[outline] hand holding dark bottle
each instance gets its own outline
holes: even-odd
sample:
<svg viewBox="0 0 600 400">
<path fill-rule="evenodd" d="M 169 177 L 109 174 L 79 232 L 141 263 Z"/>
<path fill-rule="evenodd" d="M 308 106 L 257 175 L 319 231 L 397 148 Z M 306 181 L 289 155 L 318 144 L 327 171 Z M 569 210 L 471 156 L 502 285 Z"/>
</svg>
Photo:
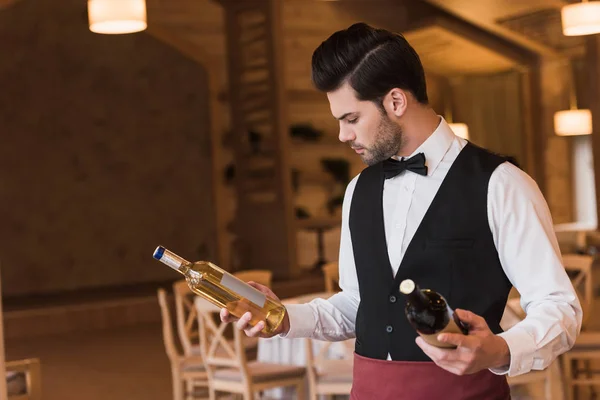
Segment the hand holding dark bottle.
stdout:
<svg viewBox="0 0 600 400">
<path fill-rule="evenodd" d="M 491 331 L 484 318 L 466 310 L 452 310 L 440 294 L 428 289 L 421 289 L 411 280 L 404 280 L 400 286 L 400 292 L 407 296 L 406 315 L 409 321 L 419 334 L 416 343 L 433 362 L 445 370 L 458 375 L 472 374 L 484 369 L 495 368 L 504 368 L 510 364 L 510 351 L 505 340 Z"/>
<path fill-rule="evenodd" d="M 441 333 L 461 333 L 468 336 L 468 326 L 460 321 L 456 313 L 451 309 L 442 295 L 430 289 L 420 289 L 411 279 L 406 279 L 400 283 L 400 292 L 407 297 L 407 301 L 405 311 L 406 316 L 409 322 L 422 338 L 428 343 L 436 347 L 449 348 L 456 348 L 456 345 L 440 342 L 436 337 Z"/>
<path fill-rule="evenodd" d="M 453 312 L 459 316 L 461 321 L 467 322 L 469 327 L 469 334 L 443 333 L 438 335 L 438 341 L 452 345 L 452 348 L 440 348 L 429 344 L 421 337 L 417 337 L 416 343 L 433 362 L 442 368 L 457 375 L 465 375 L 475 373 L 484 369 L 497 368 L 507 369 L 510 364 L 510 350 L 506 341 L 500 336 L 496 335 L 491 331 L 484 318 L 466 310 L 457 309 Z"/>
</svg>

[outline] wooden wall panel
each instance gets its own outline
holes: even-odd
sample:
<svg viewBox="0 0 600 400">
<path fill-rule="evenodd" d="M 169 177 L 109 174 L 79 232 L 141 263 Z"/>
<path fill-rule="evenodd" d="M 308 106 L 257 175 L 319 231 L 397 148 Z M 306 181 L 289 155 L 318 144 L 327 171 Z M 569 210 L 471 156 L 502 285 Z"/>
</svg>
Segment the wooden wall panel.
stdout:
<svg viewBox="0 0 600 400">
<path fill-rule="evenodd" d="M 569 109 L 569 65 L 563 60 L 544 60 L 541 65 L 541 134 L 546 136 L 547 144 L 544 150 L 546 187 L 545 194 L 555 223 L 561 223 L 572 222 L 574 217 L 573 206 L 572 170 L 571 165 L 571 148 L 569 138 L 556 136 L 554 130 L 554 112 L 561 110 Z"/>
<path fill-rule="evenodd" d="M 597 34 L 586 38 L 586 48 L 587 54 L 585 59 L 587 63 L 584 68 L 580 67 L 579 71 L 582 71 L 580 81 L 587 82 L 588 95 L 581 96 L 590 109 L 592 114 L 592 124 L 593 128 L 592 143 L 596 198 L 597 216 L 600 217 L 600 202 L 599 198 L 600 194 L 600 139 L 599 135 L 600 129 L 600 98 L 597 93 L 600 93 L 600 81 L 599 77 L 600 69 L 600 39 Z"/>
<path fill-rule="evenodd" d="M 204 54 L 213 59 L 221 71 L 226 72 L 226 51 L 224 29 L 224 14 L 222 6 L 213 0 L 155 0 L 147 2 L 148 22 L 151 31 L 153 27 L 168 30 L 186 45 L 191 45 L 196 47 Z M 220 86 L 223 91 L 227 89 L 227 73 L 222 73 Z"/>
<path fill-rule="evenodd" d="M 513 156 L 517 158 L 521 164 L 526 165 L 526 156 L 524 134 L 522 124 L 522 113 L 523 105 L 521 101 L 520 74 L 515 72 L 492 75 L 476 76 L 469 76 L 452 81 L 452 89 L 454 110 L 453 115 L 454 122 L 465 122 L 469 127 L 469 134 L 472 141 L 476 144 L 496 152 Z"/>
<path fill-rule="evenodd" d="M 23 0 L 0 12 L 0 47 L 4 50 L 0 62 L 0 125 L 4 134 L 0 154 L 0 218 L 0 252 L 5 297 L 177 279 L 173 271 L 152 261 L 152 250 L 161 243 L 189 259 L 216 258 L 212 217 L 214 213 L 211 191 L 211 156 L 207 76 L 204 67 L 145 33 L 119 36 L 99 35 L 90 32 L 84 18 L 86 4 L 78 0 Z"/>
<path fill-rule="evenodd" d="M 530 117 L 538 120 L 528 128 L 524 121 L 526 108 L 522 102 L 522 84 L 529 84 L 518 71 L 494 76 L 477 76 L 461 78 L 453 81 L 454 121 L 468 123 L 472 142 L 497 152 L 515 156 L 525 170 L 537 180 L 543 189 L 555 223 L 571 222 L 573 217 L 572 178 L 570 143 L 569 138 L 559 137 L 554 134 L 553 117 L 555 112 L 569 107 L 568 67 L 564 61 L 546 61 L 542 62 L 541 75 L 541 85 L 539 93 L 539 111 Z M 543 176 L 536 175 L 537 171 L 531 171 L 531 166 L 535 166 L 537 160 L 531 160 L 532 156 L 543 158 L 542 166 Z M 536 142 L 531 142 L 530 134 L 535 134 Z M 533 128 L 541 130 L 528 133 L 528 129 Z"/>
</svg>

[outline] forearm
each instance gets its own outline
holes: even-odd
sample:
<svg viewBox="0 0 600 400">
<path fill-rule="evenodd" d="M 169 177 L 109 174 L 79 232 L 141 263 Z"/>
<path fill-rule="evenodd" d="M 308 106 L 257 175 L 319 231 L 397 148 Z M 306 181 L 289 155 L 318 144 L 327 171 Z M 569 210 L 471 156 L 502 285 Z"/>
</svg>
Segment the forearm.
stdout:
<svg viewBox="0 0 600 400">
<path fill-rule="evenodd" d="M 520 375 L 535 370 L 541 370 L 546 368 L 561 354 L 569 350 L 573 345 L 577 336 L 581 320 L 581 310 L 576 299 L 573 299 L 573 303 L 566 303 L 562 301 L 548 301 L 530 305 L 527 309 L 527 317 L 507 331 L 498 335 L 505 340 L 509 348 L 510 356 L 510 364 L 501 368 L 491 370 L 499 374 L 507 373 L 511 376 Z"/>
<path fill-rule="evenodd" d="M 287 308 L 290 324 L 290 328 L 287 333 L 280 336 L 289 338 L 308 337 L 319 340 L 334 341 L 341 341 L 355 337 L 355 323 L 356 313 L 358 306 L 353 298 L 344 292 L 333 295 L 329 300 L 321 299 L 316 299 L 306 304 L 288 305 Z"/>
</svg>

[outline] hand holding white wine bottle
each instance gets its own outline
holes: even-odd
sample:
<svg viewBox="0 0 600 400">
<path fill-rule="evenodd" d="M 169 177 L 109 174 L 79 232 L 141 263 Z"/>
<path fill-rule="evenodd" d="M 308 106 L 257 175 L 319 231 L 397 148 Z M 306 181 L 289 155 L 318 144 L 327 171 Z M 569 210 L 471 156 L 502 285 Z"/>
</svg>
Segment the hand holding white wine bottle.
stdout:
<svg viewBox="0 0 600 400">
<path fill-rule="evenodd" d="M 153 257 L 184 275 L 190 289 L 196 294 L 202 297 L 221 309 L 221 319 L 225 322 L 230 322 L 239 318 L 237 325 L 239 329 L 244 329 L 249 336 L 272 337 L 289 329 L 289 319 L 285 309 L 278 297 L 266 287 L 252 282 L 245 283 L 212 263 L 203 261 L 190 262 L 160 246 L 155 249 Z"/>
<path fill-rule="evenodd" d="M 221 321 L 227 323 L 234 322 L 237 329 L 244 331 L 247 336 L 252 337 L 258 337 L 269 338 L 282 333 L 287 333 L 289 330 L 289 317 L 286 311 L 284 315 L 281 324 L 275 329 L 269 332 L 265 332 L 265 321 L 259 321 L 254 325 L 256 318 L 250 311 L 245 313 L 240 317 L 238 317 L 230 312 L 228 308 L 222 308 L 220 314 Z M 280 299 L 266 286 L 250 281 L 248 284 L 270 297 L 280 302 Z"/>
</svg>

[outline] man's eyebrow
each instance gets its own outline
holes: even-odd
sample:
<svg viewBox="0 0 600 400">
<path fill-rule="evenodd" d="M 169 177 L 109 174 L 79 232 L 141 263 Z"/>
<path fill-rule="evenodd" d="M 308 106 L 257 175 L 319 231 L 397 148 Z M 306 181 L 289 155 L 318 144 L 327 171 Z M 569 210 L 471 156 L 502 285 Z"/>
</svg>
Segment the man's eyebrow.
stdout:
<svg viewBox="0 0 600 400">
<path fill-rule="evenodd" d="M 357 113 L 355 112 L 349 112 L 347 113 L 346 113 L 339 117 L 334 117 L 338 120 L 342 120 L 349 116 L 349 115 Z"/>
</svg>

